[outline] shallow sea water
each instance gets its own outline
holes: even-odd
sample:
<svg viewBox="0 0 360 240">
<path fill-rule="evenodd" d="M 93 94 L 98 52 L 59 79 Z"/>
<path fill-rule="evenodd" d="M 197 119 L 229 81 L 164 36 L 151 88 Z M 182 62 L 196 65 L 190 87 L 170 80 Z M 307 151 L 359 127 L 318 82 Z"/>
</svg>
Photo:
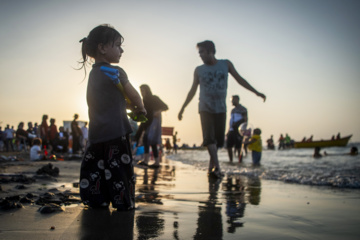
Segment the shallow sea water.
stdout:
<svg viewBox="0 0 360 240">
<path fill-rule="evenodd" d="M 190 232 L 190 235 L 186 235 L 182 231 L 179 239 L 332 239 L 358 239 L 360 232 L 358 227 L 360 210 L 359 204 L 360 196 L 360 156 L 354 156 L 346 155 L 354 145 L 359 148 L 360 144 L 350 144 L 344 148 L 323 148 L 320 153 L 326 151 L 328 155 L 318 159 L 312 158 L 314 149 L 264 150 L 260 167 L 252 167 L 251 154 L 243 159 L 243 163 L 229 163 L 227 152 L 224 148 L 219 150 L 219 158 L 222 171 L 226 174 L 223 179 L 214 182 L 209 178 L 208 186 L 203 186 L 202 189 L 207 189 L 208 193 L 194 193 L 190 199 L 196 199 L 202 197 L 198 204 L 198 209 L 190 209 L 177 215 L 180 226 L 191 225 L 186 232 Z M 207 150 L 184 150 L 166 157 L 182 164 L 190 165 L 204 172 L 208 169 L 209 158 Z M 182 209 L 181 205 L 189 202 L 183 200 L 187 197 L 174 195 L 174 207 Z M 183 221 L 183 216 L 187 211 L 195 213 L 196 222 L 192 216 Z M 195 187 L 198 181 L 195 174 L 189 177 Z M 175 200 L 182 199 L 181 204 Z"/>
<path fill-rule="evenodd" d="M 354 156 L 349 156 L 350 149 L 353 145 L 360 149 L 360 143 L 351 143 L 346 147 L 341 147 L 323 148 L 321 151 L 322 155 L 325 151 L 328 155 L 316 159 L 312 157 L 314 149 L 297 149 L 275 150 L 266 150 L 262 151 L 261 167 L 252 167 L 251 152 L 243 159 L 243 163 L 238 163 L 236 156 L 233 163 L 229 163 L 228 156 L 226 149 L 220 149 L 218 153 L 220 163 L 222 171 L 227 175 L 241 175 L 250 177 L 254 176 L 262 179 L 282 181 L 283 182 L 307 185 L 324 186 L 328 186 L 342 188 L 356 188 L 360 189 L 360 155 Z M 209 156 L 207 150 L 181 150 L 176 154 L 166 156 L 170 159 L 192 165 L 203 170 L 207 170 L 209 161 Z"/>
</svg>

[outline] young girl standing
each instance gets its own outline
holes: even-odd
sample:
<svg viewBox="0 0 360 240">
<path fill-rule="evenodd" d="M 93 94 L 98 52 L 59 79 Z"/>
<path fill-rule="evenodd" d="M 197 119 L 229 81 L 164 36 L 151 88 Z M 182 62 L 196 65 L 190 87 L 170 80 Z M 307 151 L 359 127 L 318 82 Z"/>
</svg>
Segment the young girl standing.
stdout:
<svg viewBox="0 0 360 240">
<path fill-rule="evenodd" d="M 87 99 L 89 118 L 89 146 L 86 150 L 82 162 L 80 174 L 80 195 L 84 204 L 94 208 L 101 207 L 107 207 L 111 201 L 113 207 L 119 210 L 129 210 L 135 207 L 134 196 L 135 198 L 135 177 L 133 167 L 132 157 L 129 139 L 129 135 L 132 131 L 126 112 L 126 103 L 124 95 L 118 89 L 109 77 L 100 70 L 101 66 L 111 67 L 119 71 L 119 79 L 125 93 L 132 103 L 132 106 L 136 111 L 146 113 L 140 95 L 130 83 L 124 70 L 117 66 L 109 65 L 112 63 L 119 63 L 123 50 L 121 46 L 123 41 L 121 34 L 112 27 L 108 25 L 100 25 L 92 30 L 87 37 L 81 40 L 82 44 L 82 53 L 83 61 L 81 62 L 84 69 L 89 57 L 95 60 L 89 75 L 87 90 Z"/>
</svg>

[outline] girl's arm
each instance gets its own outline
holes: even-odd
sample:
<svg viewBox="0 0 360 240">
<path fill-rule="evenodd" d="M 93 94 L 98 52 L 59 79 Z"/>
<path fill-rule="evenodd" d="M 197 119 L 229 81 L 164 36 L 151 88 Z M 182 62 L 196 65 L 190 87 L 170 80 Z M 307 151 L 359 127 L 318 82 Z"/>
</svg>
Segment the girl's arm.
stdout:
<svg viewBox="0 0 360 240">
<path fill-rule="evenodd" d="M 146 116 L 146 111 L 144 107 L 142 99 L 140 96 L 140 95 L 132 85 L 130 82 L 128 82 L 123 86 L 125 93 L 130 100 L 131 101 L 131 105 L 135 107 L 136 112 L 143 112 Z"/>
<path fill-rule="evenodd" d="M 122 87 L 123 87 L 125 94 L 129 99 L 131 102 L 131 107 L 135 109 L 136 112 L 142 112 L 146 115 L 147 112 L 146 111 L 144 107 L 142 99 L 140 95 L 128 80 L 128 77 L 126 73 L 122 68 L 118 67 L 119 73 L 120 82 L 125 82 Z"/>
</svg>

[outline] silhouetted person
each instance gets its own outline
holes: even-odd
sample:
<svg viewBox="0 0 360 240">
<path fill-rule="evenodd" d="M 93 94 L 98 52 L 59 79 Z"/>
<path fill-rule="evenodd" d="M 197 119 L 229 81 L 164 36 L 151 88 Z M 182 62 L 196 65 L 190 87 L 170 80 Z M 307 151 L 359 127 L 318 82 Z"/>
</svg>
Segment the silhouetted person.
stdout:
<svg viewBox="0 0 360 240">
<path fill-rule="evenodd" d="M 273 135 L 271 135 L 271 136 L 267 141 L 267 148 L 270 150 L 274 150 L 275 148 L 274 142 L 273 139 Z"/>
<path fill-rule="evenodd" d="M 77 120 L 79 116 L 77 115 L 79 114 L 75 114 L 74 117 L 73 121 L 71 123 L 71 127 L 73 142 L 72 150 L 74 154 L 81 150 L 81 145 L 80 140 L 81 142 L 82 132 L 80 128 L 79 128 Z"/>
<path fill-rule="evenodd" d="M 226 147 L 227 145 L 228 154 L 230 162 L 233 162 L 233 153 L 232 151 L 234 147 L 235 149 L 234 153 L 236 151 L 239 155 L 242 143 L 242 137 L 239 132 L 239 126 L 243 123 L 248 121 L 247 109 L 243 106 L 240 103 L 240 98 L 238 95 L 234 95 L 233 97 L 232 95 L 232 103 L 234 107 L 231 112 L 231 114 L 229 126 L 229 130 L 227 134 L 227 142 Z"/>
<path fill-rule="evenodd" d="M 352 147 L 350 151 L 350 155 L 354 156 L 358 155 L 358 148 L 356 147 Z"/>
<path fill-rule="evenodd" d="M 210 157 L 208 173 L 215 177 L 221 177 L 221 172 L 217 152 L 218 148 L 223 146 L 225 137 L 226 113 L 226 100 L 228 80 L 228 73 L 230 73 L 241 86 L 254 93 L 258 96 L 266 100 L 266 96 L 255 89 L 242 77 L 238 73 L 230 60 L 219 60 L 214 57 L 216 52 L 214 43 L 211 41 L 205 41 L 197 44 L 200 57 L 204 64 L 195 69 L 192 86 L 182 107 L 178 115 L 178 119 L 182 120 L 184 110 L 193 98 L 199 85 L 200 87 L 199 110 L 203 135 L 203 145 L 207 147 Z"/>
<path fill-rule="evenodd" d="M 149 150 L 150 146 L 151 146 L 155 162 L 152 166 L 151 164 L 150 167 L 157 168 L 160 166 L 160 158 L 157 147 L 158 144 L 161 144 L 161 123 L 162 121 L 161 112 L 168 110 L 168 106 L 157 96 L 152 94 L 152 92 L 149 86 L 143 83 L 140 87 L 141 94 L 143 98 L 143 101 L 147 114 L 148 121 L 141 123 L 136 134 L 135 138 L 138 146 L 139 141 L 142 133 L 144 133 L 143 137 L 144 151 L 144 160 L 137 164 L 148 166 L 149 158 Z"/>
<path fill-rule="evenodd" d="M 48 116 L 46 114 L 42 116 L 42 121 L 40 127 L 40 137 L 42 141 L 42 145 L 44 148 L 44 146 L 48 147 L 49 141 L 49 127 L 47 122 Z"/>
<path fill-rule="evenodd" d="M 322 154 L 320 152 L 321 148 L 319 147 L 315 147 L 313 157 L 316 158 L 321 158 L 322 156 Z"/>
</svg>

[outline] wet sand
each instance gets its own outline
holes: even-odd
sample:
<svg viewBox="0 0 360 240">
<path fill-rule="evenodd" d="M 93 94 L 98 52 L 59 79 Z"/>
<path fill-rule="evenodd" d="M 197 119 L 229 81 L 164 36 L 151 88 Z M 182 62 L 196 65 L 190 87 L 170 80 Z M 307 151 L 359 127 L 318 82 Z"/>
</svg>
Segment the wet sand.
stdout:
<svg viewBox="0 0 360 240">
<path fill-rule="evenodd" d="M 160 169 L 147 169 L 136 167 L 137 179 L 136 192 L 137 206 L 136 210 L 127 212 L 118 212 L 111 208 L 107 210 L 88 209 L 80 203 L 64 207 L 64 211 L 55 213 L 43 214 L 37 211 L 41 206 L 34 204 L 24 204 L 24 208 L 0 211 L 0 239 L 142 239 L 308 239 L 358 239 L 360 235 L 360 205 L 360 190 L 333 189 L 326 187 L 316 187 L 288 184 L 276 181 L 263 180 L 259 178 L 231 177 L 226 176 L 220 180 L 208 179 L 206 172 L 196 169 L 196 167 L 169 160 L 164 157 Z M 54 179 L 37 179 L 33 184 L 23 184 L 27 189 L 16 189 L 17 183 L 1 183 L 0 197 L 10 196 L 32 192 L 42 193 L 54 188 L 63 191 L 67 190 L 76 195 L 79 189 L 72 185 L 78 182 L 80 159 L 71 161 L 50 161 L 54 166 L 60 169 L 60 175 Z M 26 161 L 1 162 L 0 173 L 24 173 L 29 176 L 34 175 L 38 169 L 49 162 L 31 162 Z"/>
</svg>

